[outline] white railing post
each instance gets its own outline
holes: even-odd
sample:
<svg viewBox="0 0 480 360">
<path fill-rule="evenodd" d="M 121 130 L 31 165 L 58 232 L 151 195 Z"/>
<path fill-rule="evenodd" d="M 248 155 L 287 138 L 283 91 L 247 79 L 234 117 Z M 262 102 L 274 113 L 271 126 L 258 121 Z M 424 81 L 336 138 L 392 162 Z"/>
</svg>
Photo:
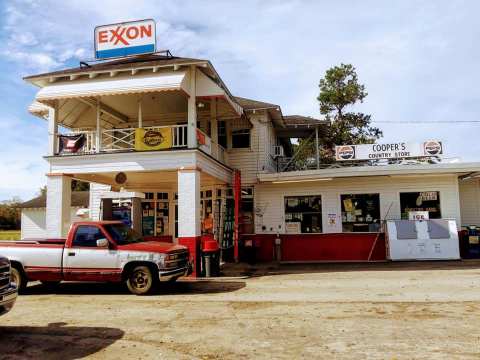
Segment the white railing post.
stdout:
<svg viewBox="0 0 480 360">
<path fill-rule="evenodd" d="M 97 153 L 101 151 L 101 137 L 102 133 L 101 124 L 101 119 L 100 121 L 101 114 L 100 101 L 98 98 L 96 101 L 96 151 Z"/>
</svg>

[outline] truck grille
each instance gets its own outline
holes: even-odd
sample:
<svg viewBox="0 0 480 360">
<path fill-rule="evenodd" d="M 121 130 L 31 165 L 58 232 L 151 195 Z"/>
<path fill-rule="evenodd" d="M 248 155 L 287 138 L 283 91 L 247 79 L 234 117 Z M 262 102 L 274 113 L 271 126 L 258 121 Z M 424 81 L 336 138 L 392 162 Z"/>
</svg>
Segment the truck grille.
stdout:
<svg viewBox="0 0 480 360">
<path fill-rule="evenodd" d="M 4 260 L 0 260 L 0 289 L 2 289 L 10 285 L 10 263 Z"/>
<path fill-rule="evenodd" d="M 165 263 L 166 268 L 171 268 L 171 269 L 184 267 L 187 266 L 188 262 L 188 251 L 184 250 L 178 250 L 180 251 L 176 251 L 168 253 L 168 257 Z"/>
</svg>

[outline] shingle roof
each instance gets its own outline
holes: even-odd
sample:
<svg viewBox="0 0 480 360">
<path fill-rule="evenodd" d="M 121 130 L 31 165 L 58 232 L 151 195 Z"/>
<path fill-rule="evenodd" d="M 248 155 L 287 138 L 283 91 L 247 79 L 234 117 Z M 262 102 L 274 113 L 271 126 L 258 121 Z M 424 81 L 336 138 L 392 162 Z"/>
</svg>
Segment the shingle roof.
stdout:
<svg viewBox="0 0 480 360">
<path fill-rule="evenodd" d="M 157 54 L 150 54 L 146 55 L 143 55 L 120 59 L 89 64 L 88 66 L 82 66 L 51 72 L 28 76 L 23 78 L 26 80 L 45 77 L 68 75 L 87 73 L 94 71 L 98 71 L 123 70 L 131 68 L 136 68 L 144 66 L 159 66 L 178 65 L 201 62 L 207 62 L 207 60 L 169 56 Z"/>
<path fill-rule="evenodd" d="M 89 206 L 89 191 L 73 191 L 71 197 L 71 206 L 74 207 L 85 207 L 85 208 Z M 44 194 L 25 202 L 19 205 L 19 208 L 46 208 L 46 195 Z"/>
<path fill-rule="evenodd" d="M 237 101 L 239 105 L 243 107 L 244 110 L 265 109 L 276 108 L 278 108 L 279 110 L 280 106 L 278 105 L 245 98 L 241 97 L 234 96 L 235 100 Z"/>
<path fill-rule="evenodd" d="M 324 120 L 317 119 L 315 118 L 298 115 L 289 115 L 283 117 L 284 119 L 285 124 L 287 127 L 291 126 L 295 127 L 296 126 L 309 126 L 324 125 L 328 124 L 328 122 Z"/>
</svg>

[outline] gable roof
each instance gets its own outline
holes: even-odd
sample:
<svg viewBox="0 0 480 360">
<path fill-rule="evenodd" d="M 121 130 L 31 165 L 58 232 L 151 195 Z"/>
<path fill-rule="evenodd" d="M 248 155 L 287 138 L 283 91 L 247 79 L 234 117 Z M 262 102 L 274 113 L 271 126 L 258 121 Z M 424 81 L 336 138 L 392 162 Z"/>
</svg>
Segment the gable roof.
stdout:
<svg viewBox="0 0 480 360">
<path fill-rule="evenodd" d="M 73 191 L 71 195 L 71 207 L 80 207 L 87 208 L 89 205 L 89 191 Z M 30 208 L 46 208 L 46 193 L 39 196 L 23 203 L 19 205 L 19 208 L 25 209 Z"/>
<path fill-rule="evenodd" d="M 316 118 L 298 115 L 286 115 L 288 116 L 284 116 L 284 121 L 286 126 L 289 127 L 289 126 L 294 127 L 307 127 L 323 125 L 327 125 L 329 121 L 317 119 Z"/>
</svg>

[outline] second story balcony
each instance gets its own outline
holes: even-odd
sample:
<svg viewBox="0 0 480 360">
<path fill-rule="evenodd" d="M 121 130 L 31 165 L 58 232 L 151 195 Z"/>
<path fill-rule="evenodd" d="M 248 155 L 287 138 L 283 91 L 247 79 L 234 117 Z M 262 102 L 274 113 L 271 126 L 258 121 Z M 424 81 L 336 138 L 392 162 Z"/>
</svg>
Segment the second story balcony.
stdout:
<svg viewBox="0 0 480 360">
<path fill-rule="evenodd" d="M 186 124 L 181 125 L 163 126 L 150 126 L 142 128 L 117 128 L 98 131 L 91 129 L 74 129 L 57 135 L 55 156 L 61 156 L 90 155 L 105 153 L 116 153 L 140 151 L 170 151 L 188 149 L 188 128 Z M 211 137 L 199 128 L 195 128 L 196 143 L 198 149 L 211 156 L 224 164 L 228 164 L 228 155 L 225 149 L 217 143 L 212 141 Z"/>
<path fill-rule="evenodd" d="M 145 62 L 101 64 L 30 77 L 26 79 L 41 88 L 30 108 L 30 112 L 48 120 L 49 146 L 48 157 L 89 156 L 130 152 L 197 150 L 228 166 L 226 150 L 217 143 L 220 129 L 218 123 L 242 117 L 243 110 L 219 79 L 209 63 L 202 60 L 188 61 L 156 56 Z"/>
</svg>

